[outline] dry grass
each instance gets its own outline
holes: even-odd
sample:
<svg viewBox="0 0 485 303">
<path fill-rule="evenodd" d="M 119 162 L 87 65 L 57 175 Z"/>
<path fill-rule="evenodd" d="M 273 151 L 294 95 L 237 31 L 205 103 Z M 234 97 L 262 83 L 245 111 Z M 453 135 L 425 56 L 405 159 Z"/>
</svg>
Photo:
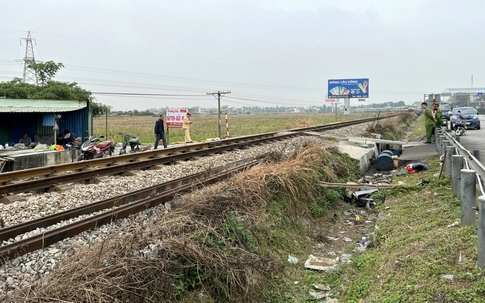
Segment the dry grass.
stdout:
<svg viewBox="0 0 485 303">
<path fill-rule="evenodd" d="M 280 219 L 287 218 L 294 220 L 314 214 L 309 205 L 310 201 L 316 201 L 323 207 L 329 207 L 330 202 L 321 200 L 323 188 L 314 185 L 320 180 L 333 181 L 346 177 L 353 173 L 346 157 L 341 157 L 336 147 L 323 149 L 312 141 L 308 141 L 283 160 L 281 154 L 276 154 L 264 164 L 237 175 L 227 182 L 206 188 L 200 192 L 187 195 L 174 202 L 171 210 L 159 216 L 153 209 L 150 216 L 144 220 L 131 220 L 129 227 L 119 231 L 101 244 L 90 247 L 77 247 L 72 257 L 61 264 L 49 276 L 18 292 L 12 297 L 10 302 L 167 302 L 265 302 L 267 293 L 281 288 L 273 277 L 284 275 L 284 264 L 281 258 L 275 254 L 277 247 L 264 249 L 275 228 L 282 228 L 272 215 L 272 204 L 276 201 L 286 201 Z M 147 255 L 141 252 L 150 245 L 156 248 L 154 252 Z"/>
<path fill-rule="evenodd" d="M 396 140 L 402 140 L 408 127 L 412 124 L 411 123 L 415 117 L 415 115 L 411 113 L 402 113 L 396 118 L 389 118 L 377 121 L 374 123 L 369 123 L 367 128 L 364 133 L 364 136 L 371 137 L 371 133 L 381 134 L 381 139 Z"/>
</svg>

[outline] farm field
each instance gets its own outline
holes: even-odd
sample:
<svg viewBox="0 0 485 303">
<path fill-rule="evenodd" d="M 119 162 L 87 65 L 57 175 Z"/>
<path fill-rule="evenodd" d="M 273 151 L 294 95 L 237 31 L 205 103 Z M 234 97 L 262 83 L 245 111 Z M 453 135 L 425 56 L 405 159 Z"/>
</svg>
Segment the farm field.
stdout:
<svg viewBox="0 0 485 303">
<path fill-rule="evenodd" d="M 336 119 L 335 114 L 287 113 L 289 114 L 264 114 L 242 115 L 232 115 L 228 116 L 229 129 L 231 137 L 255 134 L 276 131 L 282 131 L 290 129 L 315 125 L 331 123 L 338 121 L 342 121 L 370 117 L 375 114 L 357 114 L 343 115 L 339 114 Z M 139 116 L 118 115 L 106 117 L 104 116 L 94 118 L 94 136 L 105 136 L 118 142 L 122 142 L 123 138 L 122 134 L 128 134 L 140 138 L 142 143 L 153 143 L 154 136 L 153 131 L 157 116 Z M 191 136 L 194 141 L 203 141 L 209 138 L 218 138 L 218 115 L 203 115 L 193 114 L 191 119 L 193 123 L 191 127 Z M 183 142 L 184 138 L 184 131 L 180 128 L 170 128 L 166 135 L 170 144 L 179 143 Z M 221 115 L 221 133 L 222 137 L 226 137 L 226 124 L 225 117 Z"/>
</svg>

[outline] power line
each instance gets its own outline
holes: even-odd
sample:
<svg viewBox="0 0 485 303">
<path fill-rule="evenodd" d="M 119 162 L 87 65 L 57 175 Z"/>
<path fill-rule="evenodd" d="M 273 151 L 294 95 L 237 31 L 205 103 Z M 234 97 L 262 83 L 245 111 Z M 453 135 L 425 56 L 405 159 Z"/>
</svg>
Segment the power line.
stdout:
<svg viewBox="0 0 485 303">
<path fill-rule="evenodd" d="M 199 97 L 203 96 L 205 97 L 207 95 L 193 95 L 173 94 L 168 94 L 148 93 L 128 93 L 108 92 L 90 92 L 94 95 L 114 95 L 133 96 L 174 96 L 193 97 Z"/>
</svg>

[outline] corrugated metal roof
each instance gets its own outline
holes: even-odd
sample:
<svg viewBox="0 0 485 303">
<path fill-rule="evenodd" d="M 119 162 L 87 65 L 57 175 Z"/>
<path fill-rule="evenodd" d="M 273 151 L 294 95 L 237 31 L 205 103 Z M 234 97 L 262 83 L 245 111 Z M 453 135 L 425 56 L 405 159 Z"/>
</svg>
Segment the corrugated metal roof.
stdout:
<svg viewBox="0 0 485 303">
<path fill-rule="evenodd" d="M 50 112 L 66 112 L 78 110 L 87 107 L 87 101 L 65 100 L 45 100 L 23 99 L 0 99 L 0 112 L 7 113 L 18 113 L 37 112 L 41 112 L 45 113 Z"/>
</svg>

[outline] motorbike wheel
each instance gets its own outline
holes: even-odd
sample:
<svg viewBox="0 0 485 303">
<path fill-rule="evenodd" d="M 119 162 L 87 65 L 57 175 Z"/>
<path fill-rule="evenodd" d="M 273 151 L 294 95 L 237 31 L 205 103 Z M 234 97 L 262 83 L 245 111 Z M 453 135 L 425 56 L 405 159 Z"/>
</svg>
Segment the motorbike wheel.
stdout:
<svg viewBox="0 0 485 303">
<path fill-rule="evenodd" d="M 119 155 L 123 155 L 126 154 L 126 150 L 125 149 L 121 149 L 119 153 Z"/>
<path fill-rule="evenodd" d="M 81 161 L 84 160 L 84 155 L 81 155 L 77 157 L 77 161 Z"/>
<path fill-rule="evenodd" d="M 134 151 L 137 152 L 141 151 L 140 150 L 139 146 L 136 146 Z"/>
<path fill-rule="evenodd" d="M 465 133 L 465 129 L 464 128 L 460 126 L 456 126 L 455 129 L 455 134 L 456 136 L 460 136 L 464 134 Z"/>
</svg>

